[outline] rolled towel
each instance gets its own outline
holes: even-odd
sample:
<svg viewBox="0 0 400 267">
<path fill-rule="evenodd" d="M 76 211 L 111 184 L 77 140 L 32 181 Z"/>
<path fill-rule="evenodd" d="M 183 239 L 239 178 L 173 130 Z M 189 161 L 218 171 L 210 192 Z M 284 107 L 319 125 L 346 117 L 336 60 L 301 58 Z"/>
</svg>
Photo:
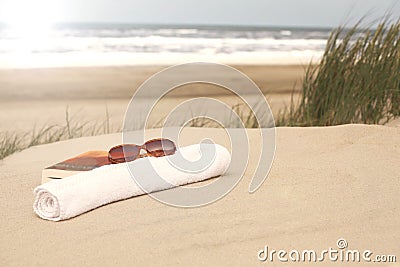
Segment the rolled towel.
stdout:
<svg viewBox="0 0 400 267">
<path fill-rule="evenodd" d="M 53 221 L 59 221 L 71 218 L 106 204 L 144 194 L 172 188 L 178 186 L 201 181 L 222 175 L 227 169 L 230 163 L 231 156 L 228 150 L 222 146 L 214 144 L 198 144 L 180 148 L 174 155 L 159 158 L 151 157 L 142 158 L 128 163 L 107 165 L 91 171 L 80 173 L 63 179 L 48 182 L 39 186 L 34 189 L 35 198 L 33 206 L 34 211 L 40 218 Z M 186 160 L 190 162 L 200 162 L 199 158 L 207 154 L 213 155 L 213 159 L 203 168 L 193 171 L 188 171 L 184 168 L 180 168 L 181 164 L 188 166 Z M 161 177 L 166 181 L 154 178 L 154 171 Z M 132 175 L 140 181 L 140 186 L 133 180 Z M 151 165 L 153 171 L 145 171 Z"/>
</svg>

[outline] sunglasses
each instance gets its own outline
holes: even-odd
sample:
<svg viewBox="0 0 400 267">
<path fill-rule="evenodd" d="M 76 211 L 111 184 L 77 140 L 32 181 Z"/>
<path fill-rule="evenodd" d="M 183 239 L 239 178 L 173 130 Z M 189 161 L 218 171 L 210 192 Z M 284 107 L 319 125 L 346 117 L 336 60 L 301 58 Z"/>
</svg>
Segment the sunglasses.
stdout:
<svg viewBox="0 0 400 267">
<path fill-rule="evenodd" d="M 166 139 L 160 138 L 158 139 L 153 139 L 148 141 L 144 144 L 140 146 L 135 144 L 125 144 L 116 146 L 110 149 L 108 154 L 108 158 L 110 162 L 115 164 L 133 161 L 139 158 L 150 156 L 153 157 L 161 157 L 171 155 L 176 152 L 176 147 L 173 141 Z M 143 148 L 147 153 L 142 155 L 140 152 Z"/>
</svg>

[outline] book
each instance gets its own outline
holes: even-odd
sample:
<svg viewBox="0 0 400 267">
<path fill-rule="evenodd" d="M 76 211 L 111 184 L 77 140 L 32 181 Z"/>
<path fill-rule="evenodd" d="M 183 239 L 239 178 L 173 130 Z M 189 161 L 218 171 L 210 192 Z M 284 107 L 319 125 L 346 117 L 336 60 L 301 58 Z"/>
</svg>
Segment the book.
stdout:
<svg viewBox="0 0 400 267">
<path fill-rule="evenodd" d="M 89 171 L 102 166 L 110 164 L 107 151 L 89 151 L 84 153 L 55 164 L 46 168 L 42 172 L 42 183 L 57 179 L 62 179 L 66 177 L 74 175 L 82 172 Z"/>
</svg>

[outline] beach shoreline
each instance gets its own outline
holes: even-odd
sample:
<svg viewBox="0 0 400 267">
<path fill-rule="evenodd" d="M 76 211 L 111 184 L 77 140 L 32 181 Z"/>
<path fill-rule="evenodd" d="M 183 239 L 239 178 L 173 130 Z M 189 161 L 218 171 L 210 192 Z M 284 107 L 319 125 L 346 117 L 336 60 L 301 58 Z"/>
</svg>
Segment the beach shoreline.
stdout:
<svg viewBox="0 0 400 267">
<path fill-rule="evenodd" d="M 136 89 L 147 79 L 169 66 L 119 66 L 117 67 L 92 67 L 28 69 L 0 69 L 0 119 L 2 123 L 0 127 L 0 132 L 13 132 L 18 131 L 27 132 L 32 131 L 34 127 L 39 128 L 43 126 L 55 124 L 64 124 L 67 109 L 71 116 L 73 115 L 81 120 L 101 123 L 105 121 L 107 112 L 111 123 L 116 128 L 121 127 L 127 106 Z M 266 97 L 275 116 L 286 106 L 290 104 L 291 94 L 293 90 L 297 96 L 305 66 L 299 65 L 233 65 L 231 66 L 242 72 L 255 82 Z M 161 104 L 162 113 L 159 117 L 166 116 L 170 107 L 196 97 L 213 97 L 231 106 L 242 102 L 230 92 L 201 84 L 178 89 L 166 97 Z"/>
</svg>

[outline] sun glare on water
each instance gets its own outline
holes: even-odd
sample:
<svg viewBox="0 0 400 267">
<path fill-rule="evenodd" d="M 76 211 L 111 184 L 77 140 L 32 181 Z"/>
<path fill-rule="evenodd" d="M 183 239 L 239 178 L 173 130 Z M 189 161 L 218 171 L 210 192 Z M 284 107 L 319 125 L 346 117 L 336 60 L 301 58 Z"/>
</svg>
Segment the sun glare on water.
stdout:
<svg viewBox="0 0 400 267">
<path fill-rule="evenodd" d="M 46 56 L 40 52 L 47 51 L 53 46 L 52 35 L 52 26 L 57 20 L 58 10 L 57 0 L 0 0 L 0 22 L 4 23 L 6 27 L 2 29 L 2 34 L 4 38 L 0 41 L 0 50 L 4 51 L 0 59 L 0 68 L 5 67 L 22 67 L 39 66 L 46 63 L 50 57 Z"/>
<path fill-rule="evenodd" d="M 1 18 L 12 33 L 18 36 L 24 37 L 41 35 L 50 30 L 56 19 L 56 11 L 54 3 L 57 1 L 47 0 L 2 0 L 3 3 L 1 7 Z"/>
</svg>

